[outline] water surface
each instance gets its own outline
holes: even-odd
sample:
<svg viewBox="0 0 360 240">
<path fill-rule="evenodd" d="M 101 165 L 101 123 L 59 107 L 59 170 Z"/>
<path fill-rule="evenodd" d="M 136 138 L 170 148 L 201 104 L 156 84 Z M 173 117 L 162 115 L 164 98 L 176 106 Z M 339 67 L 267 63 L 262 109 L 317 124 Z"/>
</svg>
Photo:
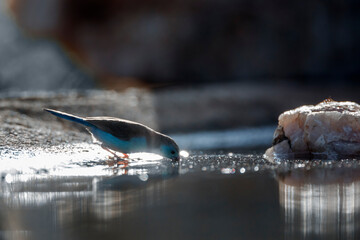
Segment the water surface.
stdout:
<svg viewBox="0 0 360 240">
<path fill-rule="evenodd" d="M 2 164 L 0 168 L 2 176 L 0 198 L 0 239 L 7 239 L 259 239 L 358 239 L 360 222 L 360 170 L 358 161 L 350 159 L 341 161 L 287 161 L 276 163 L 269 163 L 262 158 L 263 150 L 245 155 L 242 150 L 215 154 L 192 152 L 178 163 L 165 160 L 155 155 L 132 155 L 143 159 L 130 162 L 128 167 L 115 164 L 99 146 L 85 143 L 71 146 L 58 146 L 58 152 L 54 149 L 14 153 L 9 150 L 3 150 L 1 156 Z M 72 149 L 63 154 L 63 148 Z"/>
</svg>

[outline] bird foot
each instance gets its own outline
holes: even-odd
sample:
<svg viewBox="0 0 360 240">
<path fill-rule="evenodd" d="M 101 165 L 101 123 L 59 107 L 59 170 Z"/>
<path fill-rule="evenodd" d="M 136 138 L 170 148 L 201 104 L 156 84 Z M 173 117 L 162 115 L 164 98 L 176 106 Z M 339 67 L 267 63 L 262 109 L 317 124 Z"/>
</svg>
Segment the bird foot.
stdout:
<svg viewBox="0 0 360 240">
<path fill-rule="evenodd" d="M 129 165 L 129 161 L 125 159 L 117 158 L 112 158 L 107 161 L 107 163 L 109 167 L 122 168 L 127 168 Z"/>
<path fill-rule="evenodd" d="M 120 153 L 124 156 L 123 157 L 119 157 L 114 151 L 112 151 L 108 148 L 102 145 L 101 146 L 102 148 L 107 151 L 113 155 L 111 158 L 109 155 L 109 159 L 113 158 L 120 159 L 124 159 L 122 160 L 126 159 L 130 159 L 129 155 L 125 153 Z"/>
<path fill-rule="evenodd" d="M 116 165 L 121 167 L 122 168 L 127 168 L 129 164 L 129 161 L 127 160 L 119 160 L 121 161 L 117 161 Z"/>
</svg>

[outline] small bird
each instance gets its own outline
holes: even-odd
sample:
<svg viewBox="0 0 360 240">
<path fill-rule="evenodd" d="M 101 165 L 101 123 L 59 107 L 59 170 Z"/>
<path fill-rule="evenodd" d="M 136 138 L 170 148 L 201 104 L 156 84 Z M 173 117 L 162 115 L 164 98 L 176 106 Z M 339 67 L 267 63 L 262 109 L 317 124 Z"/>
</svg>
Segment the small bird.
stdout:
<svg viewBox="0 0 360 240">
<path fill-rule="evenodd" d="M 167 158 L 177 161 L 180 159 L 179 154 L 179 148 L 173 139 L 142 124 L 135 122 L 118 118 L 110 117 L 80 117 L 59 111 L 50 109 L 43 109 L 46 111 L 58 117 L 81 124 L 91 133 L 93 137 L 102 143 L 101 146 L 106 150 L 113 154 L 117 157 L 117 155 L 109 149 L 111 149 L 124 154 L 125 158 L 129 158 L 127 154 L 137 152 L 149 152 L 159 154 Z"/>
</svg>

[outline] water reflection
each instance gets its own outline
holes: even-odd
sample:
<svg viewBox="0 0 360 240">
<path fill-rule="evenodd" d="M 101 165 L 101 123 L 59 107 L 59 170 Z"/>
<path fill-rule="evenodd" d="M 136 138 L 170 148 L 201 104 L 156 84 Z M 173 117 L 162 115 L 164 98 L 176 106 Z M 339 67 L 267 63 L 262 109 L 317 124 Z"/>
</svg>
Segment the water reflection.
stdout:
<svg viewBox="0 0 360 240">
<path fill-rule="evenodd" d="M 321 238 L 328 239 L 355 239 L 359 237 L 360 227 L 360 169 L 341 168 L 325 169 L 320 169 L 300 170 L 300 169 L 278 174 L 280 204 L 283 208 L 284 212 L 285 226 L 285 235 L 287 239 Z"/>
<path fill-rule="evenodd" d="M 130 212 L 139 208 L 145 208 L 150 206 L 155 207 L 161 198 L 167 183 L 166 181 L 158 181 L 149 184 L 146 188 L 141 188 L 134 191 L 122 191 L 110 190 L 100 191 L 96 192 L 93 196 L 92 203 L 93 208 L 92 208 L 91 212 L 98 219 L 107 220 L 119 218 L 122 214 Z"/>
<path fill-rule="evenodd" d="M 9 183 L 4 180 L 0 185 L 0 239 L 71 239 L 78 234 L 86 234 L 91 232 L 94 236 L 84 236 L 84 239 L 98 239 L 96 227 L 102 226 L 102 232 L 107 224 L 115 224 L 122 215 L 136 210 L 136 209 L 156 206 L 169 179 L 178 175 L 179 165 L 170 161 L 162 161 L 155 164 L 136 166 L 136 164 L 130 167 L 128 173 L 133 175 L 122 175 L 94 177 L 83 176 L 51 177 L 42 180 L 38 178 L 26 181 L 14 181 Z M 110 234 L 116 234 L 119 229 L 114 227 Z M 84 231 L 85 227 L 89 231 Z"/>
</svg>

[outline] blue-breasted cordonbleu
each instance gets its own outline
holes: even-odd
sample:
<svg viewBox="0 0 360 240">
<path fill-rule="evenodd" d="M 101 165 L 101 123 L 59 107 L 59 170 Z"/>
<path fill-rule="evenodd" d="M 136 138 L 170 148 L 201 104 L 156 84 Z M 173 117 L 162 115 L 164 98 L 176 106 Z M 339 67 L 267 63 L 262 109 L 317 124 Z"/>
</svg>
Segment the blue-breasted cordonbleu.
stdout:
<svg viewBox="0 0 360 240">
<path fill-rule="evenodd" d="M 179 160 L 179 148 L 173 139 L 142 124 L 135 122 L 118 118 L 110 117 L 80 117 L 55 110 L 49 109 L 43 109 L 46 111 L 58 117 L 81 124 L 99 141 L 102 143 L 102 147 L 106 149 L 111 149 L 118 152 L 125 153 L 123 154 L 138 152 L 147 152 L 156 153 L 173 160 Z"/>
</svg>

